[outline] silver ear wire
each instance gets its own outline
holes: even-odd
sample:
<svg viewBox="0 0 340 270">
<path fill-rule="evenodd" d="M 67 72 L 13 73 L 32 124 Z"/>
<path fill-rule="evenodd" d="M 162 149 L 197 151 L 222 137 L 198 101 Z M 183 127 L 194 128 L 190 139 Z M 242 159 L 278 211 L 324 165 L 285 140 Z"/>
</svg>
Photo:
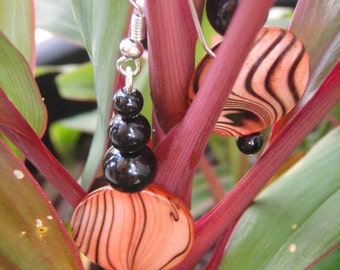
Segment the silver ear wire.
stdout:
<svg viewBox="0 0 340 270">
<path fill-rule="evenodd" d="M 133 77 L 137 75 L 141 69 L 140 59 L 138 59 L 142 56 L 144 49 L 143 45 L 141 42 L 145 36 L 145 21 L 144 14 L 142 6 L 138 4 L 136 0 L 129 0 L 130 4 L 133 6 L 134 10 L 131 15 L 129 37 L 124 39 L 120 43 L 120 51 L 122 55 L 116 62 L 116 66 L 119 72 L 126 78 L 125 82 L 125 86 L 126 90 L 130 93 L 133 89 Z"/>
<path fill-rule="evenodd" d="M 145 37 L 145 21 L 143 9 L 136 1 L 130 0 L 128 1 L 133 5 L 134 9 L 134 11 L 132 15 L 131 16 L 130 27 L 130 31 L 129 38 L 134 41 L 138 42 L 142 41 Z"/>
<path fill-rule="evenodd" d="M 190 10 L 193 20 L 198 36 L 199 39 L 202 45 L 205 50 L 210 56 L 214 57 L 216 56 L 215 54 L 209 47 L 204 36 L 200 23 L 195 6 L 193 0 L 188 0 L 188 2 Z"/>
</svg>

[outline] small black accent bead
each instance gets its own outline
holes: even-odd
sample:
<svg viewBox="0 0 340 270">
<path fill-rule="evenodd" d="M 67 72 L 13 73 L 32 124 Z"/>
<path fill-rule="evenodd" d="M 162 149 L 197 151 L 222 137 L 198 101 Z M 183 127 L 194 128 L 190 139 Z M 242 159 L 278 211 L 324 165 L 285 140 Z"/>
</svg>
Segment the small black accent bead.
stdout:
<svg viewBox="0 0 340 270">
<path fill-rule="evenodd" d="M 209 21 L 212 26 L 219 34 L 224 35 L 225 31 L 227 28 L 235 11 L 238 4 L 238 0 L 207 0 L 206 6 L 206 10 L 207 16 Z"/>
<path fill-rule="evenodd" d="M 117 91 L 113 98 L 113 102 L 114 110 L 118 113 L 125 117 L 133 117 L 138 114 L 142 110 L 144 101 L 141 92 L 134 88 L 130 93 L 124 88 L 122 88 Z"/>
<path fill-rule="evenodd" d="M 261 148 L 263 144 L 263 137 L 261 133 L 259 132 L 244 136 L 237 137 L 236 143 L 240 151 L 245 154 L 249 155 L 257 153 Z"/>
<path fill-rule="evenodd" d="M 124 153 L 128 153 L 137 152 L 145 146 L 149 140 L 151 133 L 151 129 L 150 125 L 148 121 L 144 116 L 139 114 L 133 118 L 126 118 L 116 114 L 110 122 L 109 129 L 108 133 L 110 141 L 115 148 Z"/>
<path fill-rule="evenodd" d="M 104 159 L 103 168 L 104 172 L 104 176 L 111 186 L 119 191 L 131 193 L 140 191 L 150 184 L 154 177 L 157 169 L 156 159 L 151 149 L 147 147 L 145 147 L 137 153 L 133 154 L 124 154 L 114 147 L 110 147 L 107 152 Z"/>
</svg>

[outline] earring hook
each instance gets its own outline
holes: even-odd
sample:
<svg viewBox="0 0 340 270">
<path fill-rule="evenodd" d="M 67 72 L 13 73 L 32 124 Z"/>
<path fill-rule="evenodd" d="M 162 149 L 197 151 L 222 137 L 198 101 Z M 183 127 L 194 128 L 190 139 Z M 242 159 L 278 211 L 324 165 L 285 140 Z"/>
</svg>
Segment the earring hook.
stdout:
<svg viewBox="0 0 340 270">
<path fill-rule="evenodd" d="M 203 47 L 207 53 L 211 56 L 215 58 L 216 57 L 215 53 L 211 50 L 207 43 L 202 30 L 197 13 L 193 0 L 188 0 L 188 2 L 190 10 L 193 20 L 198 36 L 199 39 Z"/>
<path fill-rule="evenodd" d="M 129 1 L 134 8 L 134 11 L 131 17 L 130 26 L 130 39 L 136 41 L 140 42 L 141 41 L 145 38 L 145 22 L 144 13 L 143 9 L 141 5 L 136 2 L 138 1 L 129 0 Z"/>
<path fill-rule="evenodd" d="M 142 7 L 138 4 L 137 3 L 136 1 L 130 0 L 129 1 L 130 3 L 138 13 L 140 16 L 143 16 L 143 11 Z"/>
</svg>

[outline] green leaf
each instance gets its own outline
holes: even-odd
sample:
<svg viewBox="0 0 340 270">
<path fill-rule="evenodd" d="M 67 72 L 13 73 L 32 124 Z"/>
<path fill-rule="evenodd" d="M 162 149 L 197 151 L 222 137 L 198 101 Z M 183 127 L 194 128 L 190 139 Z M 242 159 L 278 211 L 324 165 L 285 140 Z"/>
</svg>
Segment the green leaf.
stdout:
<svg viewBox="0 0 340 270">
<path fill-rule="evenodd" d="M 112 95 L 114 83 L 116 76 L 116 61 L 119 56 L 119 44 L 125 34 L 127 24 L 129 16 L 129 11 L 131 7 L 129 2 L 117 0 L 111 1 L 103 1 L 98 4 L 98 1 L 90 0 L 72 0 L 76 20 L 94 68 L 94 79 L 98 108 L 98 120 L 96 132 L 94 136 L 87 162 L 85 166 L 81 181 L 81 185 L 87 189 L 98 168 L 106 148 L 107 134 L 107 127 L 111 115 Z"/>
<path fill-rule="evenodd" d="M 77 142 L 81 134 L 80 132 L 74 129 L 66 127 L 58 121 L 51 125 L 49 130 L 50 138 L 54 148 L 58 154 L 62 161 L 62 163 L 69 167 L 73 165 L 73 162 L 77 146 Z"/>
<path fill-rule="evenodd" d="M 93 68 L 91 63 L 87 63 L 79 66 L 75 69 L 69 72 L 60 74 L 56 77 L 56 82 L 60 96 L 66 99 L 69 99 L 83 101 L 95 101 L 96 97 L 94 89 L 93 74 Z"/>
<path fill-rule="evenodd" d="M 43 143 L 12 103 L 0 88 L 0 132 L 4 134 L 39 171 L 39 172 L 45 176 L 60 193 L 73 207 L 77 206 L 79 202 L 86 194 L 82 188 L 78 185 L 67 171 L 61 165 Z"/>
<path fill-rule="evenodd" d="M 79 257 L 59 217 L 41 188 L 22 162 L 15 158 L 7 146 L 0 141 L 0 173 L 1 177 L 0 186 L 0 240 L 0 268 L 3 269 L 72 269 L 82 269 Z"/>
<path fill-rule="evenodd" d="M 20 53 L 0 31 L 0 69 L 1 73 L 0 80 L 0 86 L 5 92 L 7 96 L 20 112 L 38 135 L 42 135 L 45 129 L 45 125 L 47 118 L 46 109 L 42 100 L 39 90 L 33 77 L 29 66 L 22 55 Z"/>
<path fill-rule="evenodd" d="M 331 270 L 338 269 L 340 265 L 340 250 L 339 248 L 325 258 L 319 263 L 315 266 L 310 269 L 314 270 Z"/>
<path fill-rule="evenodd" d="M 153 106 L 150 94 L 149 72 L 148 66 L 148 63 L 145 59 L 141 58 L 141 64 L 142 68 L 139 74 L 135 78 L 134 83 L 134 87 L 135 87 L 140 90 L 143 96 L 144 104 L 141 112 L 148 120 L 150 124 L 152 121 L 152 112 Z"/>
<path fill-rule="evenodd" d="M 14 45 L 24 56 L 25 58 L 30 64 L 33 67 L 35 61 L 34 58 L 35 47 L 34 32 L 34 4 L 32 0 L 0 0 L 0 29 Z"/>
<path fill-rule="evenodd" d="M 291 20 L 293 9 L 294 8 L 284 7 L 272 7 L 269 13 L 268 18 L 265 24 L 265 26 L 276 26 L 282 28 L 287 29 Z"/>
<path fill-rule="evenodd" d="M 79 32 L 77 28 L 72 10 L 72 5 L 70 0 L 57 0 L 59 1 L 51 0 L 36 0 L 36 14 L 37 22 L 36 20 L 37 27 L 41 28 L 56 34 L 78 44 L 83 44 L 83 41 Z"/>
<path fill-rule="evenodd" d="M 339 206 L 340 196 L 340 168 L 339 164 L 340 156 L 340 127 L 326 136 L 313 147 L 306 156 L 257 197 L 254 204 L 242 215 L 234 231 L 227 249 L 227 253 L 222 265 L 221 269 L 268 269 L 303 269 L 340 242 L 340 210 Z"/>
<path fill-rule="evenodd" d="M 97 123 L 97 110 L 93 110 L 93 111 L 86 112 L 62 119 L 52 124 L 55 125 L 62 126 L 69 129 L 73 129 L 82 132 L 92 134 L 95 132 Z"/>
</svg>

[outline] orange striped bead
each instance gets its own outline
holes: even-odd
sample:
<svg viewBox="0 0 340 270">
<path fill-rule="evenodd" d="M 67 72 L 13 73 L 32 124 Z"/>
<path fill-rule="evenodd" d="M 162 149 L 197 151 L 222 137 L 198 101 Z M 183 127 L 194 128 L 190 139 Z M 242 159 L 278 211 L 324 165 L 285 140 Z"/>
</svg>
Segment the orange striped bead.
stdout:
<svg viewBox="0 0 340 270">
<path fill-rule="evenodd" d="M 292 32 L 275 27 L 264 27 L 259 32 L 232 89 L 232 91 L 215 126 L 214 133 L 225 136 L 243 136 L 263 130 L 277 121 L 291 111 L 303 94 L 308 82 L 309 76 L 310 64 L 309 57 L 302 43 Z M 207 55 L 200 62 L 192 76 L 188 93 L 189 102 L 192 102 L 198 90 L 213 59 Z M 218 50 L 218 43 L 212 50 Z"/>
<path fill-rule="evenodd" d="M 107 269 L 127 270 L 144 269 L 170 269 L 184 259 L 192 247 L 194 236 L 194 227 L 192 218 L 186 206 L 178 198 L 151 184 L 149 187 L 138 193 L 129 194 L 117 191 L 108 186 L 99 189 L 87 195 L 74 211 L 71 222 L 73 236 L 79 251 L 83 253 L 92 261 Z"/>
</svg>

